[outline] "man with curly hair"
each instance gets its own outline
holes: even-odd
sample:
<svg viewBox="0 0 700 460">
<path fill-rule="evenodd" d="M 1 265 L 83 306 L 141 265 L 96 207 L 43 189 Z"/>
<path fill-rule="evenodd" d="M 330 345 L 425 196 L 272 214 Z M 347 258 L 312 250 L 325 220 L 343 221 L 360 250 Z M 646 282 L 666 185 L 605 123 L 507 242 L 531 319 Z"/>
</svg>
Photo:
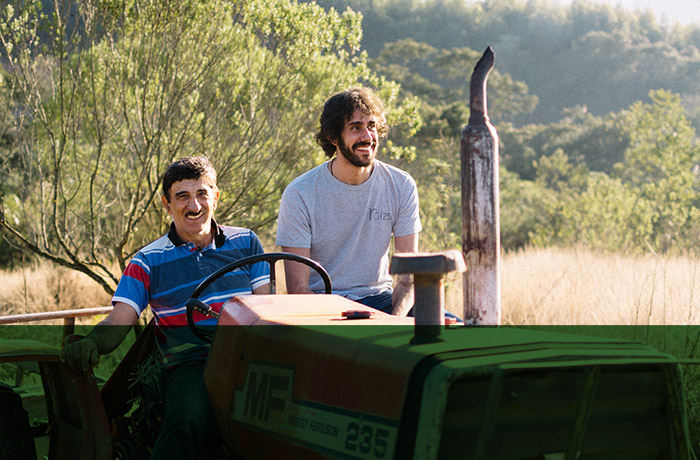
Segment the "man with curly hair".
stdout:
<svg viewBox="0 0 700 460">
<path fill-rule="evenodd" d="M 408 173 L 376 159 L 379 141 L 388 131 L 383 104 L 370 88 L 352 88 L 331 97 L 325 102 L 316 139 L 330 160 L 293 180 L 285 190 L 281 201 L 277 231 L 277 243 L 284 251 L 310 257 L 325 267 L 331 278 L 335 293 L 377 309 L 397 315 L 406 315 L 413 304 L 411 275 L 399 275 L 395 286 L 388 270 L 388 255 L 393 236 L 394 252 L 415 252 L 418 248 L 418 237 L 421 227 L 416 183 Z M 288 293 L 322 292 L 323 288 L 320 277 L 298 262 L 284 262 Z"/>
</svg>

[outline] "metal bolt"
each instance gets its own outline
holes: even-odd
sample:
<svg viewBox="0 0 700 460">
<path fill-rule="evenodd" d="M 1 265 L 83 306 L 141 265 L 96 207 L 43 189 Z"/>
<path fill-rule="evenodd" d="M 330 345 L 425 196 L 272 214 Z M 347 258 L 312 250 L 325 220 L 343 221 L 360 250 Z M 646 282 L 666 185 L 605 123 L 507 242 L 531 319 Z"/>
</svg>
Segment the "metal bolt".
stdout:
<svg viewBox="0 0 700 460">
<path fill-rule="evenodd" d="M 414 301 L 415 333 L 412 343 L 419 343 L 440 341 L 439 336 L 445 323 L 444 314 L 445 297 L 444 292 L 444 278 L 446 274 L 455 271 L 464 272 L 466 267 L 462 253 L 458 249 L 433 253 L 398 253 L 393 256 L 390 267 L 390 274 L 412 274 L 414 278 Z"/>
</svg>

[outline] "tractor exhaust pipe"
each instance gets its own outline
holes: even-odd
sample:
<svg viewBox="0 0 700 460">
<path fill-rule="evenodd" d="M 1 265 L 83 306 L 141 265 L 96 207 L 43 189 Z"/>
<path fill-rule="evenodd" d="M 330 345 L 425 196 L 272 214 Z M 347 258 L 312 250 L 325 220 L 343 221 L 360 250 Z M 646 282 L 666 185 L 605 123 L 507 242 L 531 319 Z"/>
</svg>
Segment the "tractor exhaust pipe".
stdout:
<svg viewBox="0 0 700 460">
<path fill-rule="evenodd" d="M 463 240 L 462 248 L 467 269 L 463 279 L 464 304 L 463 317 L 466 325 L 499 325 L 501 321 L 500 294 L 500 257 L 498 143 L 498 136 L 496 130 L 490 122 L 487 112 L 487 78 L 494 64 L 494 50 L 489 46 L 475 67 L 470 81 L 470 116 L 468 124 L 462 132 L 461 146 Z"/>
</svg>

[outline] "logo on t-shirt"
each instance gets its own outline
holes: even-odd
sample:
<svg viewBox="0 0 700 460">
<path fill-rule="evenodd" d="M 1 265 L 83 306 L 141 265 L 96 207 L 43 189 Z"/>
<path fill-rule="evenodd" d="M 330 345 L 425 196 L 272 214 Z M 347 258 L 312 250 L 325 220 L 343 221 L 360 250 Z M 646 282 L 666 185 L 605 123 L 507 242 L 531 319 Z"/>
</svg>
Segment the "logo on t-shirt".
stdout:
<svg viewBox="0 0 700 460">
<path fill-rule="evenodd" d="M 372 221 L 382 221 L 391 220 L 392 218 L 391 213 L 384 211 L 379 210 L 376 208 L 370 208 L 369 211 L 369 220 Z"/>
</svg>

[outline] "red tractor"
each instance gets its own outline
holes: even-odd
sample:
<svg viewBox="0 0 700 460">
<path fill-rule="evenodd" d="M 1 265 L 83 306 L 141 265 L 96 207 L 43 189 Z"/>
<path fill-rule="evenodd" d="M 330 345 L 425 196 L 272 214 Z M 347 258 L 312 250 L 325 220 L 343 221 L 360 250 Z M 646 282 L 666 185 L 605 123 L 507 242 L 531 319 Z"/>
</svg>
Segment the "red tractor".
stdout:
<svg viewBox="0 0 700 460">
<path fill-rule="evenodd" d="M 219 433 L 212 434 L 220 443 L 201 458 L 284 459 L 689 459 L 689 448 L 683 389 L 676 360 L 640 343 L 505 327 L 431 326 L 365 308 L 357 310 L 358 304 L 335 295 L 270 295 L 233 297 L 223 306 L 214 335 L 196 331 L 213 342 L 204 377 L 218 419 Z M 2 422 L 0 458 L 75 459 L 148 458 L 146 438 L 130 420 L 135 414 L 129 376 L 153 347 L 148 327 L 101 390 L 93 374 L 69 369 L 58 361 L 58 350 L 32 341 L 0 341 L 0 361 L 29 363 L 39 372 L 46 397 L 46 413 L 42 423 L 29 424 L 32 396 L 10 386 L 2 386 Z M 441 272 L 461 268 L 461 254 L 457 251 L 437 254 L 416 254 L 393 259 L 392 267 L 406 265 L 416 270 L 415 276 L 433 278 L 416 297 L 426 299 L 437 293 L 436 305 L 426 305 L 440 314 Z M 195 290 L 189 306 L 198 308 Z"/>
</svg>

